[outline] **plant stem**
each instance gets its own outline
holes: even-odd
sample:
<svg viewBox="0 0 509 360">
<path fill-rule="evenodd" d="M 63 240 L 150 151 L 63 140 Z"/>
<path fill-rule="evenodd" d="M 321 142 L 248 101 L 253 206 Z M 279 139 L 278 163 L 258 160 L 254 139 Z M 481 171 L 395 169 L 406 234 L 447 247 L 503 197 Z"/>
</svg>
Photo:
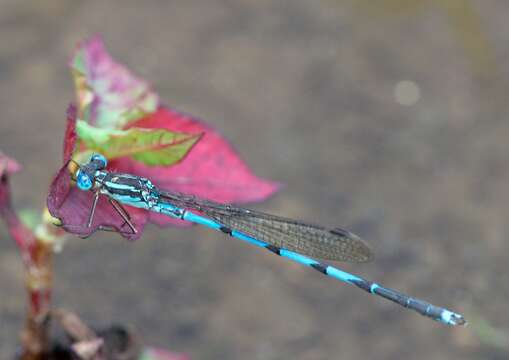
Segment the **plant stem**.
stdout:
<svg viewBox="0 0 509 360">
<path fill-rule="evenodd" d="M 2 198 L 0 209 L 0 215 L 6 223 L 11 236 L 19 248 L 26 271 L 26 284 L 28 299 L 28 305 L 24 327 L 21 333 L 22 350 L 20 360 L 44 360 L 49 350 L 48 316 L 50 309 L 50 304 L 52 285 L 52 244 L 36 237 L 33 232 L 23 224 L 13 208 L 10 198 L 10 190 L 7 177 L 5 173 L 0 179 L 0 194 Z"/>
<path fill-rule="evenodd" d="M 50 245 L 36 238 L 32 260 L 32 266 L 27 268 L 26 277 L 26 284 L 29 301 L 24 328 L 21 335 L 23 347 L 23 353 L 22 360 L 40 360 L 44 359 L 49 350 L 49 318 L 52 284 L 52 249 Z"/>
</svg>

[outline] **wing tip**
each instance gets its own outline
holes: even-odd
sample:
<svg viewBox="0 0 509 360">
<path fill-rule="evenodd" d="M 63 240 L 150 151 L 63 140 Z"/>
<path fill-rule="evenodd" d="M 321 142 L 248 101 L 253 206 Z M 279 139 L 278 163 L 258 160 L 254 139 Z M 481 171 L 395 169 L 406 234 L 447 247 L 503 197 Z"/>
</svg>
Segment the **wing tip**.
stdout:
<svg viewBox="0 0 509 360">
<path fill-rule="evenodd" d="M 347 230 L 340 228 L 335 228 L 330 231 L 331 233 L 348 239 L 352 240 L 352 245 L 355 246 L 356 250 L 355 252 L 356 256 L 353 260 L 354 262 L 361 263 L 369 262 L 374 259 L 374 255 L 370 247 L 362 238 L 355 234 Z"/>
</svg>

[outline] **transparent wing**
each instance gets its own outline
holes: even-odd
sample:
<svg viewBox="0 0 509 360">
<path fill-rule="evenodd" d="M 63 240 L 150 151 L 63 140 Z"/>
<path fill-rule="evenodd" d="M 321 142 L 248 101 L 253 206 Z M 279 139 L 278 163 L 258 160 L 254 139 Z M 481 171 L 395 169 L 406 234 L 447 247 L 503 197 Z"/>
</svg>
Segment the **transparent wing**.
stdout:
<svg viewBox="0 0 509 360">
<path fill-rule="evenodd" d="M 275 246 L 313 257 L 322 259 L 352 262 L 365 262 L 372 259 L 372 252 L 366 243 L 356 235 L 348 231 L 339 228 L 331 229 L 248 209 L 212 202 L 187 195 L 162 192 L 161 199 L 181 208 L 199 211 L 206 216 L 223 225 Z"/>
</svg>

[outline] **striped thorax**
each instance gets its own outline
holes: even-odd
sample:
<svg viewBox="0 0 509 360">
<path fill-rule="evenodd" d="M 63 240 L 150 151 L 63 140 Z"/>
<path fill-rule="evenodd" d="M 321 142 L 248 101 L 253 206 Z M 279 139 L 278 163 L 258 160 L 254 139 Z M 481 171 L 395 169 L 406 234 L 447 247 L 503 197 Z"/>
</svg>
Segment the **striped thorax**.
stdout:
<svg viewBox="0 0 509 360">
<path fill-rule="evenodd" d="M 108 196 L 124 204 L 140 208 L 150 209 L 156 204 L 159 197 L 157 190 L 150 180 L 144 178 L 126 174 L 113 173 L 102 171 L 97 171 L 95 178 L 96 183 L 98 184 L 100 193 Z"/>
</svg>

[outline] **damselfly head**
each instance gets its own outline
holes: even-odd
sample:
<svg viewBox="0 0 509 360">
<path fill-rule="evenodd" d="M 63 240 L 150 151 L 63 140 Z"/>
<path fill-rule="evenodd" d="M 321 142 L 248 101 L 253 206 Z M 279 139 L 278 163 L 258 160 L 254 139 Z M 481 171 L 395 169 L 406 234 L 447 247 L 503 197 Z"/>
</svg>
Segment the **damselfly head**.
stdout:
<svg viewBox="0 0 509 360">
<path fill-rule="evenodd" d="M 80 190 L 86 191 L 92 188 L 92 182 L 91 177 L 87 174 L 86 170 L 81 167 L 79 163 L 72 159 L 68 161 L 67 169 L 70 174 L 72 179 L 76 184 Z"/>
<path fill-rule="evenodd" d="M 94 186 L 95 176 L 96 172 L 102 170 L 106 167 L 107 163 L 106 159 L 103 155 L 99 154 L 95 154 L 91 156 L 91 157 L 89 162 L 83 165 L 78 167 L 77 171 L 75 172 L 76 184 L 80 190 L 86 191 L 90 190 Z"/>
<path fill-rule="evenodd" d="M 76 173 L 76 183 L 77 187 L 81 190 L 86 191 L 90 190 L 93 186 L 93 181 L 92 177 L 80 168 Z"/>
<path fill-rule="evenodd" d="M 94 163 L 96 165 L 96 169 L 99 170 L 106 168 L 107 164 L 107 159 L 101 154 L 95 154 L 91 156 L 90 163 Z"/>
</svg>

